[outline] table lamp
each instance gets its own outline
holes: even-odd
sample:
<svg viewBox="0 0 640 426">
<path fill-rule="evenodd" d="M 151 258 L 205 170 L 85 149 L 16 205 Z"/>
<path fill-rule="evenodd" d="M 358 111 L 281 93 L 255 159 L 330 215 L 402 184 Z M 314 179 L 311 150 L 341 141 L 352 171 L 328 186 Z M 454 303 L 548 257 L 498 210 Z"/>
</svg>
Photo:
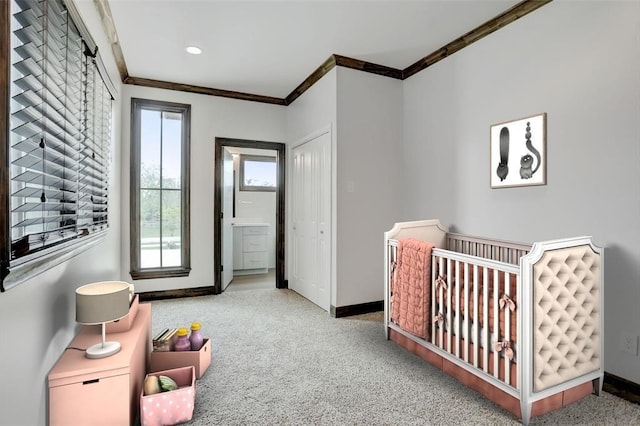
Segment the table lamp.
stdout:
<svg viewBox="0 0 640 426">
<path fill-rule="evenodd" d="M 105 323 L 123 318 L 129 311 L 129 283 L 118 281 L 107 281 L 84 285 L 76 289 L 76 321 L 82 324 L 91 325 L 102 324 L 102 342 L 94 345 L 86 349 L 85 357 L 93 359 L 107 357 L 117 353 L 121 347 L 121 343 L 114 341 L 110 342 L 106 342 Z"/>
</svg>

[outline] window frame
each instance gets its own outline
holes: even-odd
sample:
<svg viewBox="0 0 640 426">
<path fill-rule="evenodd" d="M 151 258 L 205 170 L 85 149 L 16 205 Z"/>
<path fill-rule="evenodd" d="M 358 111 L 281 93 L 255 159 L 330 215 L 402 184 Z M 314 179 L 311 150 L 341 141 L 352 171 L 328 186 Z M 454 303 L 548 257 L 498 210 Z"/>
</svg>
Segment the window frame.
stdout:
<svg viewBox="0 0 640 426">
<path fill-rule="evenodd" d="M 133 280 L 162 278 L 183 277 L 188 276 L 191 270 L 190 263 L 190 148 L 191 106 L 187 104 L 137 98 L 131 98 L 130 172 L 130 274 Z M 146 268 L 141 268 L 140 249 L 140 201 L 141 119 L 141 113 L 142 109 L 166 112 L 178 113 L 182 115 L 181 181 L 181 266 Z"/>
<path fill-rule="evenodd" d="M 0 48 L 0 129 L 0 179 L 3 183 L 0 187 L 0 226 L 4 231 L 0 240 L 0 291 L 5 291 L 29 280 L 35 276 L 65 262 L 104 240 L 108 231 L 108 207 L 105 212 L 106 220 L 102 229 L 87 233 L 83 233 L 58 244 L 50 244 L 45 247 L 19 255 L 12 253 L 13 247 L 11 228 L 13 224 L 12 212 L 11 191 L 13 179 L 10 166 L 12 159 L 12 137 L 10 115 L 12 111 L 11 107 L 12 65 L 13 50 L 11 33 L 12 29 L 13 1 L 0 2 L 0 32 L 2 41 Z M 83 22 L 73 2 L 59 0 L 68 13 L 68 18 L 76 28 L 85 47 L 85 55 L 90 57 L 92 72 L 98 74 L 113 103 L 117 95 L 117 91 L 111 80 L 97 51 L 97 46 Z M 109 138 L 103 142 L 108 152 L 112 153 L 113 127 L 113 106 L 111 102 L 109 129 Z M 109 193 L 111 172 L 108 159 L 106 165 L 106 185 L 105 192 Z M 48 7 L 47 1 L 44 6 Z"/>
<path fill-rule="evenodd" d="M 276 192 L 277 183 L 277 161 L 276 157 L 244 154 L 239 154 L 239 191 L 262 192 Z M 248 185 L 244 184 L 245 166 L 245 161 L 264 162 L 273 163 L 276 168 L 276 173 L 274 181 L 276 185 L 272 187 L 268 186 Z"/>
</svg>

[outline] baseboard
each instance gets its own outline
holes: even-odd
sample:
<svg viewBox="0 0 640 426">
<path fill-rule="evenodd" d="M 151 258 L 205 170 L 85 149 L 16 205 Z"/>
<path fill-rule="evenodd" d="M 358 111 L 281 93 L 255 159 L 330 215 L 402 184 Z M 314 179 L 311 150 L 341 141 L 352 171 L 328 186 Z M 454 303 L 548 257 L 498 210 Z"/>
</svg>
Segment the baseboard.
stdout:
<svg viewBox="0 0 640 426">
<path fill-rule="evenodd" d="M 376 301 L 360 304 L 337 307 L 330 305 L 330 315 L 335 318 L 347 317 L 349 316 L 365 314 L 369 313 L 382 311 L 384 308 L 384 301 Z"/>
<path fill-rule="evenodd" d="M 140 302 L 147 302 L 157 300 L 180 298 L 202 296 L 214 294 L 214 286 L 208 286 L 206 287 L 202 287 L 181 289 L 158 291 L 144 292 L 138 293 Z"/>
<path fill-rule="evenodd" d="M 640 404 L 640 385 L 607 372 L 605 372 L 604 377 L 603 390 L 633 403 Z"/>
</svg>

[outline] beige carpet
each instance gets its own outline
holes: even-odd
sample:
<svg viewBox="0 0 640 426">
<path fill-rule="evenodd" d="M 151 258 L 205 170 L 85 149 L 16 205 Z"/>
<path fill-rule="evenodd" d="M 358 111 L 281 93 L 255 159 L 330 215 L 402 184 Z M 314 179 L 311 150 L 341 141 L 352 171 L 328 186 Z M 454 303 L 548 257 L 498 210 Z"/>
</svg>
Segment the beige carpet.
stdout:
<svg viewBox="0 0 640 426">
<path fill-rule="evenodd" d="M 275 280 L 275 269 L 270 269 L 267 274 L 235 275 L 226 290 L 226 292 L 237 291 L 271 289 L 276 289 Z"/>
<path fill-rule="evenodd" d="M 212 339 L 212 366 L 197 383 L 196 405 L 190 425 L 514 425 L 521 423 L 511 414 L 385 338 L 381 313 L 338 319 L 333 318 L 291 290 L 260 290 L 227 292 L 221 295 L 152 302 L 153 333 L 169 327 L 187 326 L 193 321 L 201 321 L 204 335 Z M 640 424 L 640 407 L 604 392 L 601 396 L 592 395 L 561 410 L 533 419 L 532 425 L 625 425 Z"/>
</svg>

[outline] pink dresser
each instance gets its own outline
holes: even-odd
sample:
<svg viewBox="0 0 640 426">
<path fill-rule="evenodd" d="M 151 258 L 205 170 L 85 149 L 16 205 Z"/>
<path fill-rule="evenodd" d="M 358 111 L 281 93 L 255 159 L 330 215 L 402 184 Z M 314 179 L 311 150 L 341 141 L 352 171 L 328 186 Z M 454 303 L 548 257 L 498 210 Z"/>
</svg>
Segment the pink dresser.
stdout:
<svg viewBox="0 0 640 426">
<path fill-rule="evenodd" d="M 83 351 L 70 348 L 86 348 L 101 341 L 101 326 L 83 326 L 80 332 L 72 341 L 48 375 L 49 393 L 49 424 L 69 426 L 113 425 L 130 425 L 135 424 L 139 411 L 140 394 L 146 373 L 151 349 L 151 304 L 140 304 L 130 329 L 123 332 L 106 334 L 107 341 L 119 341 L 122 346 L 118 353 L 110 357 L 99 359 L 87 359 Z"/>
</svg>

